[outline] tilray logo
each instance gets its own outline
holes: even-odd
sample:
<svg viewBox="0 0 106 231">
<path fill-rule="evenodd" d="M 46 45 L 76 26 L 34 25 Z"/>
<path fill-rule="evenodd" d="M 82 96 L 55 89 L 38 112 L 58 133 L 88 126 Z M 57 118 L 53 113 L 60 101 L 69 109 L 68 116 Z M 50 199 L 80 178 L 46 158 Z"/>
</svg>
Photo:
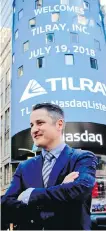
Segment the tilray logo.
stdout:
<svg viewBox="0 0 106 231">
<path fill-rule="evenodd" d="M 92 80 L 85 78 L 79 78 L 78 82 L 77 80 L 77 86 L 73 77 L 64 77 L 60 78 L 60 77 L 58 78 L 50 78 L 45 80 L 45 83 L 50 86 L 47 86 L 47 88 L 52 92 L 59 92 L 60 90 L 65 91 L 88 91 L 92 93 L 100 93 L 104 96 L 106 96 L 106 84 L 99 82 L 94 83 Z M 49 93 L 35 80 L 34 79 L 30 80 L 20 100 L 20 102 L 21 102 L 30 98 L 44 94 L 45 94 Z M 59 85 L 59 90 L 58 88 Z M 58 84 L 59 83 L 61 84 Z"/>
<path fill-rule="evenodd" d="M 20 100 L 20 102 L 24 101 L 30 98 L 44 94 L 47 94 L 47 92 L 37 81 L 32 79 L 33 80 L 30 80 L 22 96 Z"/>
<path fill-rule="evenodd" d="M 79 141 L 86 142 L 92 142 L 92 143 L 96 142 L 100 144 L 102 147 L 103 145 L 103 139 L 101 134 L 99 134 L 89 133 L 88 130 L 84 130 L 86 131 L 83 133 L 73 133 L 75 134 L 69 133 L 63 134 L 63 137 L 64 141 L 69 142 L 81 142 Z"/>
</svg>

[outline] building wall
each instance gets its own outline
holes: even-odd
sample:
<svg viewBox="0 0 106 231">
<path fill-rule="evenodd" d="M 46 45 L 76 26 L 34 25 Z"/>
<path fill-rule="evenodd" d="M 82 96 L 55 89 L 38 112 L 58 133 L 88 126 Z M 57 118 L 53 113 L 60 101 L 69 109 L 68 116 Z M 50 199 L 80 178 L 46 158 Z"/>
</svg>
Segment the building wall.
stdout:
<svg viewBox="0 0 106 231">
<path fill-rule="evenodd" d="M 0 176 L 1 182 L 1 195 L 3 195 L 5 191 L 8 187 L 11 179 L 12 173 L 11 164 L 10 166 L 11 154 L 11 137 L 10 132 L 11 134 L 10 127 L 10 120 L 11 112 L 10 103 L 11 97 L 10 99 L 11 81 L 11 37 L 12 17 L 12 1 L 10 0 L 3 0 L 5 1 L 1 1 L 1 6 L 0 13 L 1 17 L 0 24 L 1 22 L 0 29 L 0 34 L 1 40 L 0 38 L 1 43 L 0 52 L 0 70 L 1 68 L 0 83 L 0 111 L 1 120 L 0 127 L 1 125 L 0 132 L 0 154 L 1 152 L 0 159 L 0 170 L 1 178 Z"/>
<path fill-rule="evenodd" d="M 75 134 L 78 132 L 83 133 L 86 129 L 90 134 L 97 130 L 100 131 L 98 125 L 101 124 L 104 126 L 104 131 L 106 131 L 106 77 L 105 79 L 106 67 L 104 61 L 106 57 L 106 46 L 104 30 L 101 14 L 99 0 L 92 1 L 76 0 L 69 1 L 67 0 L 53 0 L 55 1 L 43 0 L 26 2 L 14 0 L 13 28 L 13 35 L 12 52 L 13 56 L 12 79 L 12 116 L 15 120 L 12 119 L 12 128 L 11 132 L 13 145 L 12 148 L 12 158 L 17 158 L 23 152 L 19 152 L 19 148 L 26 148 L 31 149 L 32 144 L 31 142 L 29 124 L 29 116 L 33 105 L 40 102 L 53 102 L 58 104 L 64 109 L 65 113 L 66 122 L 71 124 L 66 127 L 69 134 L 73 130 Z M 71 138 L 68 138 L 70 145 L 74 145 L 74 147 L 83 147 L 83 145 L 77 142 L 76 143 L 70 142 Z M 104 134 L 103 144 L 99 144 L 100 150 L 105 144 L 105 136 Z M 93 142 L 92 140 L 88 143 L 93 147 Z M 80 130 L 80 124 L 84 127 Z M 16 123 L 18 119 L 21 123 Z M 94 141 L 96 148 L 97 142 Z M 75 126 L 78 128 L 74 130 Z"/>
</svg>

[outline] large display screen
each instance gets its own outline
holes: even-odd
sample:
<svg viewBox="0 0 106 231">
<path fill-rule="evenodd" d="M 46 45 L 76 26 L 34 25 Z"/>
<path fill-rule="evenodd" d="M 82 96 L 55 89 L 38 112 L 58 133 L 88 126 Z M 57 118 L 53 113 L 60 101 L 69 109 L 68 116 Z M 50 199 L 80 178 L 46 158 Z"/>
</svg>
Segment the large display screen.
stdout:
<svg viewBox="0 0 106 231">
<path fill-rule="evenodd" d="M 59 105 L 65 111 L 65 121 L 68 123 L 88 123 L 106 125 L 106 66 L 104 61 L 106 58 L 106 45 L 103 24 L 100 15 L 100 7 L 97 1 L 92 1 L 88 3 L 79 0 L 71 1 L 67 4 L 63 3 L 66 1 L 35 1 L 35 6 L 32 0 L 23 2 L 18 0 L 13 3 L 14 8 L 13 13 L 13 39 L 12 46 L 13 56 L 12 79 L 12 99 L 11 114 L 12 118 L 11 137 L 20 137 L 20 134 L 28 129 L 30 122 L 29 118 L 32 110 L 32 106 L 38 103 L 49 102 Z M 75 139 L 79 140 L 78 135 Z M 86 133 L 86 129 L 82 132 Z"/>
</svg>

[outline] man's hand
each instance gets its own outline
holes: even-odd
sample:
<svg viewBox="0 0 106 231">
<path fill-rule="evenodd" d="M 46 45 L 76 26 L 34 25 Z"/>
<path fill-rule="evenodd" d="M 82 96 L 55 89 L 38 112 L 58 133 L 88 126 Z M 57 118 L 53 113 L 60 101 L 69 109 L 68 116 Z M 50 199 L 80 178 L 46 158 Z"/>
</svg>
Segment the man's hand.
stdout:
<svg viewBox="0 0 106 231">
<path fill-rule="evenodd" d="M 66 183 L 73 182 L 77 177 L 78 179 L 79 173 L 79 172 L 73 172 L 69 174 L 64 178 L 64 179 L 62 183 Z"/>
</svg>

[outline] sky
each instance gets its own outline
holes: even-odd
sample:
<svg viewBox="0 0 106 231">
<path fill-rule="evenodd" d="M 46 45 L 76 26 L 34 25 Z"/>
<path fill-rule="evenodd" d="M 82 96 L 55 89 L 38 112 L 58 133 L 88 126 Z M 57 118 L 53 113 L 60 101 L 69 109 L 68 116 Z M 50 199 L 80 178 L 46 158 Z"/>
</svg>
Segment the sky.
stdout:
<svg viewBox="0 0 106 231">
<path fill-rule="evenodd" d="M 106 0 L 100 0 L 101 5 L 106 5 Z"/>
</svg>

